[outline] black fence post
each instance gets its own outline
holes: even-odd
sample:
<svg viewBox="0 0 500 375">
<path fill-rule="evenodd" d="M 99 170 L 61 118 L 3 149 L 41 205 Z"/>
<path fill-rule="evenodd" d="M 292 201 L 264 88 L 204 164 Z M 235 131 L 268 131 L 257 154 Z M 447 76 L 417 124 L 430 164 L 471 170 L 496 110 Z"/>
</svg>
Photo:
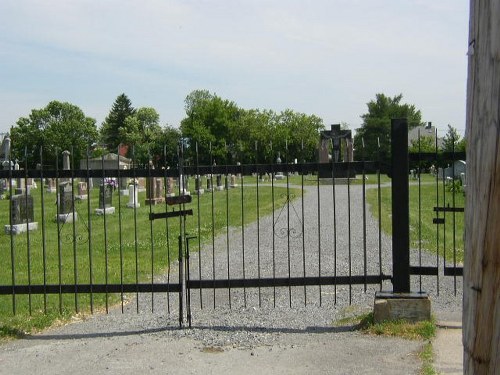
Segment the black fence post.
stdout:
<svg viewBox="0 0 500 375">
<path fill-rule="evenodd" d="M 408 176 L 409 170 L 408 143 L 408 126 L 407 119 L 391 119 L 391 144 L 392 178 L 392 238 L 393 272 L 393 293 L 410 293 L 410 272 L 409 249 L 409 180 Z"/>
</svg>

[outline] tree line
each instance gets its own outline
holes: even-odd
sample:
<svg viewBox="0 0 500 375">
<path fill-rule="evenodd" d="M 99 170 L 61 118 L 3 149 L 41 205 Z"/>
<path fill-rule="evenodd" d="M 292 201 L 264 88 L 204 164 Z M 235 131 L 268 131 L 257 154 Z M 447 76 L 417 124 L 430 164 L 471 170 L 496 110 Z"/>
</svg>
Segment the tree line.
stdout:
<svg viewBox="0 0 500 375">
<path fill-rule="evenodd" d="M 52 168 L 57 162 L 62 163 L 60 156 L 63 150 L 72 151 L 73 166 L 78 167 L 81 159 L 98 157 L 107 152 L 124 153 L 138 165 L 146 166 L 150 161 L 157 166 L 176 166 L 178 162 L 178 148 L 182 145 L 185 163 L 193 165 L 197 162 L 201 165 L 245 163 L 274 163 L 279 158 L 283 162 L 317 162 L 319 134 L 325 127 L 320 117 L 297 112 L 289 109 L 280 112 L 257 109 L 243 109 L 234 102 L 220 97 L 206 90 L 194 90 L 185 99 L 185 115 L 178 128 L 168 125 L 161 126 L 159 113 L 152 107 L 134 108 L 130 99 L 124 93 L 117 97 L 104 121 L 98 129 L 95 119 L 89 117 L 77 106 L 68 102 L 51 101 L 45 108 L 33 109 L 28 116 L 19 118 L 10 133 L 12 148 L 11 158 L 26 162 L 29 168 L 34 168 L 39 163 L 43 163 L 45 167 Z M 354 136 L 355 159 L 374 160 L 378 157 L 387 158 L 390 153 L 390 119 L 397 117 L 407 117 L 410 128 L 423 125 L 420 111 L 413 105 L 402 103 L 402 94 L 391 98 L 383 94 L 377 94 L 375 99 L 367 103 L 367 112 L 361 116 L 363 123 Z M 449 125 L 444 147 L 454 147 L 458 151 L 466 142 L 459 137 L 457 131 Z M 431 147 L 431 142 L 422 138 L 420 146 L 424 152 Z"/>
</svg>

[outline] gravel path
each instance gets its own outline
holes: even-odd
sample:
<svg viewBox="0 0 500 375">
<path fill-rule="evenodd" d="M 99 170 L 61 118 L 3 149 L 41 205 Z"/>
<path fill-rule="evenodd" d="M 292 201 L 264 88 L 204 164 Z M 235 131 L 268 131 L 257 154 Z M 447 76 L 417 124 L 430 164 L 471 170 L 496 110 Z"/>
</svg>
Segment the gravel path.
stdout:
<svg viewBox="0 0 500 375">
<path fill-rule="evenodd" d="M 365 373 L 382 372 L 387 374 L 414 373 L 418 372 L 419 362 L 415 355 L 422 343 L 395 339 L 367 337 L 351 330 L 350 326 L 336 327 L 331 323 L 337 319 L 371 310 L 378 285 L 352 286 L 340 285 L 249 289 L 192 290 L 191 299 L 193 329 L 178 329 L 178 296 L 155 295 L 153 306 L 150 294 L 141 295 L 139 300 L 140 314 L 136 314 L 136 302 L 126 304 L 124 315 L 118 307 L 106 315 L 96 315 L 82 321 L 0 347 L 0 374 L 26 373 L 31 369 L 41 373 L 133 373 L 139 369 L 149 369 L 149 373 Z M 317 187 L 307 187 L 304 202 L 299 198 L 282 207 L 277 207 L 275 213 L 241 229 L 230 229 L 228 250 L 226 234 L 216 238 L 215 247 L 210 243 L 198 254 L 192 254 L 190 263 L 191 277 L 212 280 L 215 269 L 215 278 L 243 277 L 243 261 L 245 265 L 245 278 L 278 277 L 328 276 L 362 275 L 365 268 L 368 274 L 377 274 L 382 260 L 382 271 L 389 275 L 391 271 L 390 257 L 391 247 L 390 238 L 382 234 L 382 252 L 379 256 L 378 222 L 366 210 L 366 228 L 363 229 L 362 186 L 336 186 L 334 207 L 332 186 L 319 186 L 319 214 Z M 461 278 L 455 295 L 452 277 L 440 277 L 438 295 L 435 277 L 423 277 L 422 289 L 431 295 L 434 314 L 439 318 L 459 316 L 461 308 Z M 435 255 L 422 254 L 422 265 L 436 265 Z M 419 290 L 419 278 L 412 279 L 412 289 Z M 418 265 L 418 253 L 412 252 L 412 264 Z M 37 359 L 33 363 L 20 361 L 23 356 Z M 391 283 L 385 282 L 382 289 L 391 290 Z M 290 235 L 280 229 L 288 227 L 289 222 Z M 178 277 L 175 272 L 170 275 L 172 282 Z M 276 229 L 273 246 L 273 222 Z M 366 254 L 363 238 L 366 230 Z M 351 206 L 346 204 L 350 195 Z"/>
</svg>

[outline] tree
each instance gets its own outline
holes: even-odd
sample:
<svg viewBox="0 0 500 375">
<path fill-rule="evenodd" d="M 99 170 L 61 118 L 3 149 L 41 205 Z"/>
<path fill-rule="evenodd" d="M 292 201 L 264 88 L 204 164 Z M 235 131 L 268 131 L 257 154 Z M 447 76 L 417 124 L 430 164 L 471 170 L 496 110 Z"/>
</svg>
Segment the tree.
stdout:
<svg viewBox="0 0 500 375">
<path fill-rule="evenodd" d="M 11 131 L 13 157 L 24 161 L 25 149 L 27 153 L 28 166 L 33 169 L 40 160 L 40 150 L 43 149 L 43 163 L 54 168 L 57 156 L 62 166 L 60 154 L 63 150 L 73 151 L 74 168 L 79 166 L 79 160 L 85 157 L 89 146 L 97 140 L 98 134 L 94 119 L 87 117 L 79 107 L 66 102 L 52 101 L 43 109 L 33 109 L 28 117 L 21 117 Z"/>
<path fill-rule="evenodd" d="M 119 128 L 119 139 L 121 143 L 129 145 L 127 157 L 131 157 L 133 152 L 135 161 L 140 164 L 147 164 L 150 158 L 157 159 L 153 149 L 159 141 L 162 130 L 159 124 L 159 115 L 154 108 L 143 107 L 136 110 L 134 114 L 128 116 L 125 120 L 123 126 Z M 160 146 L 160 156 L 162 149 Z"/>
<path fill-rule="evenodd" d="M 186 156 L 194 160 L 194 144 L 198 144 L 200 163 L 209 164 L 213 162 L 220 163 L 250 162 L 269 163 L 275 161 L 279 152 L 283 160 L 316 160 L 319 131 L 324 127 L 321 119 L 317 116 L 298 113 L 288 109 L 278 114 L 271 110 L 260 110 L 256 109 L 246 110 L 238 107 L 234 102 L 223 99 L 205 90 L 195 90 L 186 97 L 186 118 L 181 121 L 181 131 L 190 146 Z"/>
<path fill-rule="evenodd" d="M 443 143 L 442 150 L 445 152 L 460 152 L 465 151 L 465 139 L 462 139 L 460 135 L 456 129 L 450 125 L 448 125 L 448 129 L 447 133 L 443 139 Z"/>
<path fill-rule="evenodd" d="M 378 145 L 380 141 L 380 156 L 382 160 L 388 160 L 390 156 L 391 123 L 391 119 L 396 118 L 407 118 L 409 129 L 417 126 L 422 125 L 421 112 L 413 105 L 401 103 L 403 97 L 402 94 L 397 95 L 392 98 L 380 93 L 373 100 L 367 103 L 368 112 L 360 117 L 363 119 L 362 127 L 357 130 L 354 138 L 355 158 L 359 160 L 363 152 L 361 152 L 364 139 L 364 158 L 368 160 L 377 160 L 379 150 Z"/>
<path fill-rule="evenodd" d="M 132 106 L 131 102 L 125 94 L 121 94 L 117 98 L 114 103 L 110 112 L 103 123 L 100 130 L 101 136 L 101 141 L 105 144 L 107 149 L 112 152 L 115 152 L 122 141 L 120 138 L 120 132 L 126 132 L 126 124 L 125 122 L 128 117 L 135 114 L 135 110 Z"/>
<path fill-rule="evenodd" d="M 187 117 L 182 120 L 180 127 L 183 137 L 187 138 L 188 142 L 188 148 L 185 153 L 188 163 L 195 161 L 195 145 L 198 144 L 199 156 L 199 162 L 202 164 L 211 164 L 213 159 L 216 163 L 227 162 L 231 162 L 237 157 L 238 145 L 237 140 L 231 138 L 231 130 L 235 128 L 235 122 L 239 119 L 241 112 L 234 102 L 228 100 L 224 100 L 214 94 L 209 93 L 207 90 L 195 90 L 188 95 L 185 100 L 185 109 Z"/>
<path fill-rule="evenodd" d="M 463 291 L 464 295 L 463 318 L 464 374 L 498 374 L 500 367 L 500 266 L 500 159 L 500 135 L 500 97 L 498 88 L 500 87 L 500 69 L 498 29 L 500 22 L 500 0 L 472 0 L 470 4 L 469 53 L 466 118 L 468 150 L 466 175 L 467 179 L 465 216 L 466 229 Z"/>
</svg>

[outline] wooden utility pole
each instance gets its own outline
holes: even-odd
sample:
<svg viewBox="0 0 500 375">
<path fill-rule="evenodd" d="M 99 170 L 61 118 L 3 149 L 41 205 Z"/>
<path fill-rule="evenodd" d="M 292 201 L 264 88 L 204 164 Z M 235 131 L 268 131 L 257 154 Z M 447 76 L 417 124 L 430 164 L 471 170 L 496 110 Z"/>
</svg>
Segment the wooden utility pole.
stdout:
<svg viewBox="0 0 500 375">
<path fill-rule="evenodd" d="M 463 337 L 464 347 L 464 374 L 500 374 L 500 0 L 471 0 L 470 4 L 468 85 L 467 90 L 467 155 L 466 232 L 464 275 Z"/>
</svg>

